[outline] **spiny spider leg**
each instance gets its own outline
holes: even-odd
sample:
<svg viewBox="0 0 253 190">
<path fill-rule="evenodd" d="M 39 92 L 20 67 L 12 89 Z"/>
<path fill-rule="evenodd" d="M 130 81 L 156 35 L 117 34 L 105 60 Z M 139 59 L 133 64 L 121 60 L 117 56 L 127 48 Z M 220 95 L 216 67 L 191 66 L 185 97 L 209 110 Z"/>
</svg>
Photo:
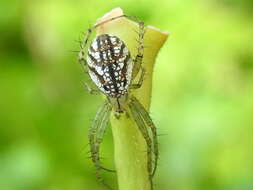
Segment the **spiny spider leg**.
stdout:
<svg viewBox="0 0 253 190">
<path fill-rule="evenodd" d="M 102 182 L 108 189 L 113 190 L 109 185 L 105 183 L 104 179 L 101 176 L 101 172 L 100 174 L 101 169 L 108 171 L 112 171 L 101 166 L 99 154 L 99 151 L 100 145 L 102 141 L 104 133 L 105 132 L 110 113 L 111 113 L 111 107 L 106 100 L 102 106 L 101 106 L 96 115 L 91 127 L 89 131 L 89 141 L 90 145 L 91 153 L 92 160 L 95 166 L 96 170 L 96 176 L 98 180 Z"/>
<path fill-rule="evenodd" d="M 133 100 L 129 103 L 129 107 L 135 122 L 139 129 L 142 135 L 146 142 L 147 146 L 147 168 L 149 175 L 151 185 L 151 189 L 152 187 L 152 153 L 152 141 L 150 137 L 145 123 L 143 119 L 141 114 L 137 111 L 139 111 L 136 106 Z"/>
<path fill-rule="evenodd" d="M 144 36 L 146 31 L 145 28 L 144 22 L 136 20 L 135 23 L 136 21 L 139 25 L 139 30 L 137 43 L 138 43 L 137 51 L 137 55 L 136 55 L 134 60 L 133 63 L 134 64 L 132 76 L 132 80 L 136 77 L 139 72 L 140 68 L 141 70 L 143 57 L 144 51 Z"/>
<path fill-rule="evenodd" d="M 128 87 L 131 89 L 137 89 L 141 87 L 143 83 L 145 74 L 146 72 L 144 68 L 142 66 L 141 68 L 141 75 L 137 83 L 138 84 L 132 84 Z"/>
<path fill-rule="evenodd" d="M 91 28 L 89 28 L 84 35 L 83 41 L 80 44 L 80 51 L 78 57 L 78 61 L 82 66 L 86 66 L 87 64 L 87 62 L 85 58 L 86 57 L 85 53 L 85 49 L 88 43 L 90 37 L 92 33 L 92 32 Z M 84 67 L 84 69 L 87 73 L 87 68 Z M 81 63 L 84 62 L 83 64 Z"/>
<path fill-rule="evenodd" d="M 111 113 L 111 109 L 112 109 L 110 105 L 107 102 L 107 107 L 106 107 L 107 109 L 105 111 L 104 116 L 101 122 L 101 126 L 98 129 L 96 138 L 96 142 L 95 146 L 97 146 L 98 153 L 99 155 L 99 147 L 103 140 L 103 137 L 105 133 L 106 128 L 108 123 L 109 117 Z M 108 169 L 101 166 L 99 167 L 107 171 L 111 172 L 115 172 L 115 170 Z M 98 158 L 99 160 L 99 156 L 98 154 Z"/>
<path fill-rule="evenodd" d="M 133 106 L 136 110 L 141 116 L 145 122 L 151 130 L 153 139 L 153 149 L 155 158 L 154 161 L 154 167 L 152 173 L 152 177 L 153 177 L 156 171 L 158 160 L 159 153 L 158 144 L 156 128 L 152 120 L 149 115 L 149 114 L 143 106 L 138 100 L 138 99 L 133 96 L 131 98 Z"/>
<path fill-rule="evenodd" d="M 102 93 L 97 89 L 94 89 L 86 82 L 85 81 L 84 85 L 87 91 L 91 94 L 98 95 Z"/>
</svg>

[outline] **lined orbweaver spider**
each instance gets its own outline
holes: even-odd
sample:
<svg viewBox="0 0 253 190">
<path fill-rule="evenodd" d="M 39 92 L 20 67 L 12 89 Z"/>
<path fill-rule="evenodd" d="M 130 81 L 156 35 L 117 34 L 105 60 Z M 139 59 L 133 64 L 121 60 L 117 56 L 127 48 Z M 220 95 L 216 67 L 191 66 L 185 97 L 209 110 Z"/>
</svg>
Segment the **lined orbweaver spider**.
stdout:
<svg viewBox="0 0 253 190">
<path fill-rule="evenodd" d="M 111 112 L 113 112 L 115 116 L 118 120 L 123 113 L 133 118 L 146 143 L 147 155 L 147 169 L 152 187 L 152 179 L 156 171 L 158 158 L 158 146 L 156 128 L 150 117 L 148 112 L 135 96 L 131 94 L 132 90 L 140 88 L 144 79 L 145 70 L 142 66 L 143 55 L 144 51 L 144 40 L 145 28 L 144 23 L 126 15 L 122 15 L 99 23 L 88 29 L 81 44 L 80 43 L 79 61 L 84 67 L 97 89 L 93 89 L 86 83 L 86 87 L 91 94 L 103 93 L 107 98 L 99 109 L 89 131 L 89 140 L 91 156 L 92 161 L 95 165 L 97 178 L 110 189 L 112 188 L 105 183 L 100 174 L 100 170 L 112 171 L 101 166 L 100 156 L 99 155 L 100 145 L 102 141 Z M 102 34 L 95 37 L 93 41 L 89 44 L 89 38 L 94 30 L 105 23 L 122 17 L 125 17 L 137 23 L 139 27 L 137 43 L 138 43 L 137 51 L 137 55 L 133 58 L 127 46 L 119 37 L 108 34 Z M 138 82 L 136 84 L 132 81 L 138 76 L 139 76 Z M 86 46 L 89 45 L 88 49 Z"/>
</svg>

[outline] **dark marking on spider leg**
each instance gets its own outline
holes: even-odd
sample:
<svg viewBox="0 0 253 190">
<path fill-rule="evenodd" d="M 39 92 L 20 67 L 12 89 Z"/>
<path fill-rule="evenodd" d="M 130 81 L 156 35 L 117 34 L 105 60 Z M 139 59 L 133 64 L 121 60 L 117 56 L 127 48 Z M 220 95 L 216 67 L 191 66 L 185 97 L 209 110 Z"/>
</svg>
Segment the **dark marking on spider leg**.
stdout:
<svg viewBox="0 0 253 190">
<path fill-rule="evenodd" d="M 109 19 L 96 24 L 91 28 L 94 29 L 108 22 L 110 22 L 114 20 L 116 20 L 120 18 L 124 18 L 124 17 L 129 19 L 135 22 L 139 23 L 140 21 L 135 17 L 130 16 L 126 15 L 122 14 L 124 15 L 120 15 Z"/>
<path fill-rule="evenodd" d="M 117 98 L 118 111 L 119 110 L 121 110 L 119 99 Z M 122 111 L 118 112 L 120 113 L 124 112 Z"/>
<path fill-rule="evenodd" d="M 117 19 L 124 17 L 129 17 L 125 15 L 119 15 L 121 16 L 114 17 L 107 20 L 106 20 L 94 25 L 93 28 L 96 28 L 108 22 L 110 22 Z"/>
<path fill-rule="evenodd" d="M 69 52 L 74 53 L 79 53 L 81 51 L 79 50 L 69 50 Z"/>
<path fill-rule="evenodd" d="M 147 170 L 149 175 L 149 179 L 151 184 L 151 189 L 153 189 L 152 174 L 152 141 L 150 137 L 144 121 L 137 109 L 135 104 L 132 102 L 130 102 L 129 105 L 129 107 L 135 122 L 139 129 L 146 143 L 147 147 Z"/>
<path fill-rule="evenodd" d="M 132 80 L 136 77 L 139 72 L 140 68 L 141 70 L 142 65 L 144 50 L 144 36 L 146 31 L 145 28 L 144 22 L 140 21 L 135 21 L 139 24 L 139 28 L 138 39 L 136 40 L 138 44 L 137 50 L 137 54 L 134 60 L 134 64 L 132 76 Z"/>
<path fill-rule="evenodd" d="M 156 171 L 157 167 L 158 160 L 159 154 L 158 144 L 157 133 L 156 128 L 153 122 L 148 113 L 141 103 L 138 100 L 138 99 L 133 96 L 131 98 L 133 104 L 137 110 L 138 112 L 141 116 L 150 129 L 152 133 L 153 143 L 153 152 L 155 157 L 154 160 L 154 165 L 152 173 L 152 177 L 153 177 Z"/>
<path fill-rule="evenodd" d="M 85 81 L 84 85 L 86 89 L 90 94 L 94 94 L 97 95 L 101 93 L 98 89 L 94 89 L 86 82 Z"/>
<path fill-rule="evenodd" d="M 81 49 L 79 53 L 78 59 L 80 63 L 83 61 L 86 63 L 85 54 L 85 49 L 88 43 L 90 37 L 92 33 L 92 29 L 90 28 L 86 31 L 86 35 L 85 33 L 83 40 L 80 44 L 80 49 Z"/>
<path fill-rule="evenodd" d="M 144 68 L 142 66 L 141 68 L 141 75 L 137 83 L 138 84 L 131 84 L 129 88 L 132 89 L 137 89 L 141 87 L 143 83 L 145 74 L 146 72 Z"/>
<path fill-rule="evenodd" d="M 105 110 L 104 116 L 101 122 L 101 126 L 98 129 L 96 139 L 97 152 L 99 153 L 99 149 L 100 145 L 102 142 L 103 138 L 106 128 L 106 126 L 108 122 L 110 113 L 111 113 L 111 107 L 108 103 L 107 107 L 106 112 Z M 108 169 L 100 165 L 99 168 L 100 168 L 106 171 L 111 172 L 115 172 L 115 170 Z M 101 156 L 100 158 L 98 154 L 98 160 L 100 160 Z"/>
<path fill-rule="evenodd" d="M 82 66 L 84 73 L 88 74 L 87 73 L 87 69 L 86 64 L 87 66 L 87 61 L 85 57 L 86 57 L 85 50 L 86 47 L 88 43 L 90 37 L 92 33 L 92 29 L 90 28 L 89 28 L 84 35 L 83 39 L 84 40 L 80 42 L 80 50 L 78 56 L 78 63 Z"/>
<path fill-rule="evenodd" d="M 117 171 L 115 170 L 109 169 L 102 166 L 100 166 L 100 168 L 108 172 L 111 172 L 115 173 Z"/>
<path fill-rule="evenodd" d="M 101 106 L 96 115 L 91 127 L 89 131 L 89 140 L 91 153 L 91 157 L 96 169 L 96 176 L 99 181 L 105 185 L 108 189 L 112 190 L 112 188 L 107 184 L 106 184 L 104 180 L 101 176 L 101 170 L 111 171 L 113 170 L 109 170 L 101 166 L 99 153 L 100 147 L 100 145 L 103 139 L 104 133 L 106 129 L 109 116 L 111 112 L 111 107 L 107 101 L 106 100 L 102 106 Z"/>
</svg>

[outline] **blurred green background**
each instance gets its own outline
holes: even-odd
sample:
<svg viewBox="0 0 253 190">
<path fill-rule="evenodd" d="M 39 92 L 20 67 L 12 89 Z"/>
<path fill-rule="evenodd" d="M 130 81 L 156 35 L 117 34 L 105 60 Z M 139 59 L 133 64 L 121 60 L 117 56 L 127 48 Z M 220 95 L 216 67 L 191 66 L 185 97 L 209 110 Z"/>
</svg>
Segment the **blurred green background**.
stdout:
<svg viewBox="0 0 253 190">
<path fill-rule="evenodd" d="M 76 54 L 70 51 L 79 49 L 77 41 L 83 32 L 99 17 L 113 8 L 120 7 L 129 15 L 138 17 L 150 25 L 169 31 L 171 35 L 159 54 L 155 68 L 151 115 L 158 128 L 160 147 L 161 152 L 159 166 L 155 181 L 155 190 L 253 190 L 253 41 L 253 2 L 249 0 L 194 0 L 185 1 L 175 0 L 142 0 L 138 1 L 130 0 L 90 1 L 80 0 L 72 1 L 62 0 L 26 1 L 13 0 L 9 1 L 1 1 L 0 12 L 0 153 L 0 190 L 84 190 L 88 189 L 101 190 L 106 189 L 95 179 L 95 172 L 91 162 L 88 158 L 87 131 L 102 99 L 101 97 L 89 95 L 82 86 L 86 78 L 78 64 Z M 102 148 L 103 160 L 107 167 L 113 168 L 112 132 L 108 129 Z M 116 186 L 116 176 L 112 174 L 105 174 L 105 179 Z"/>
</svg>

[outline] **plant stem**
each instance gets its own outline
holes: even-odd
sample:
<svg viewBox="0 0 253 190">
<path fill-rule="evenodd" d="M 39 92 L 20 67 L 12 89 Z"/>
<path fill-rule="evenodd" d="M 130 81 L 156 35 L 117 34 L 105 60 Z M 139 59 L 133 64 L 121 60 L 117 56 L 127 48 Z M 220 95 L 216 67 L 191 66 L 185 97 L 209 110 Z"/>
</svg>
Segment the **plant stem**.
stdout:
<svg viewBox="0 0 253 190">
<path fill-rule="evenodd" d="M 147 169 L 147 163 L 146 144 L 133 119 L 125 114 L 118 119 L 117 120 L 112 113 L 110 121 L 112 128 L 114 144 L 114 151 L 115 163 L 117 172 L 119 188 L 121 190 L 151 190 L 151 185 Z M 152 80 L 153 67 L 159 50 L 167 39 L 169 33 L 165 33 L 153 27 L 148 26 L 144 39 L 144 46 L 147 46 L 144 51 L 143 67 L 145 68 L 146 72 L 145 79 L 141 88 L 132 92 L 147 110 L 149 109 L 151 100 Z M 106 23 L 97 28 L 97 35 L 104 33 L 112 34 L 117 36 L 125 42 L 133 57 L 136 53 L 137 42 L 136 41 L 137 37 L 136 30 L 138 33 L 138 24 L 126 18 L 123 17 Z M 97 21 L 97 23 L 122 15 L 123 11 L 119 8 L 116 8 Z"/>
</svg>

